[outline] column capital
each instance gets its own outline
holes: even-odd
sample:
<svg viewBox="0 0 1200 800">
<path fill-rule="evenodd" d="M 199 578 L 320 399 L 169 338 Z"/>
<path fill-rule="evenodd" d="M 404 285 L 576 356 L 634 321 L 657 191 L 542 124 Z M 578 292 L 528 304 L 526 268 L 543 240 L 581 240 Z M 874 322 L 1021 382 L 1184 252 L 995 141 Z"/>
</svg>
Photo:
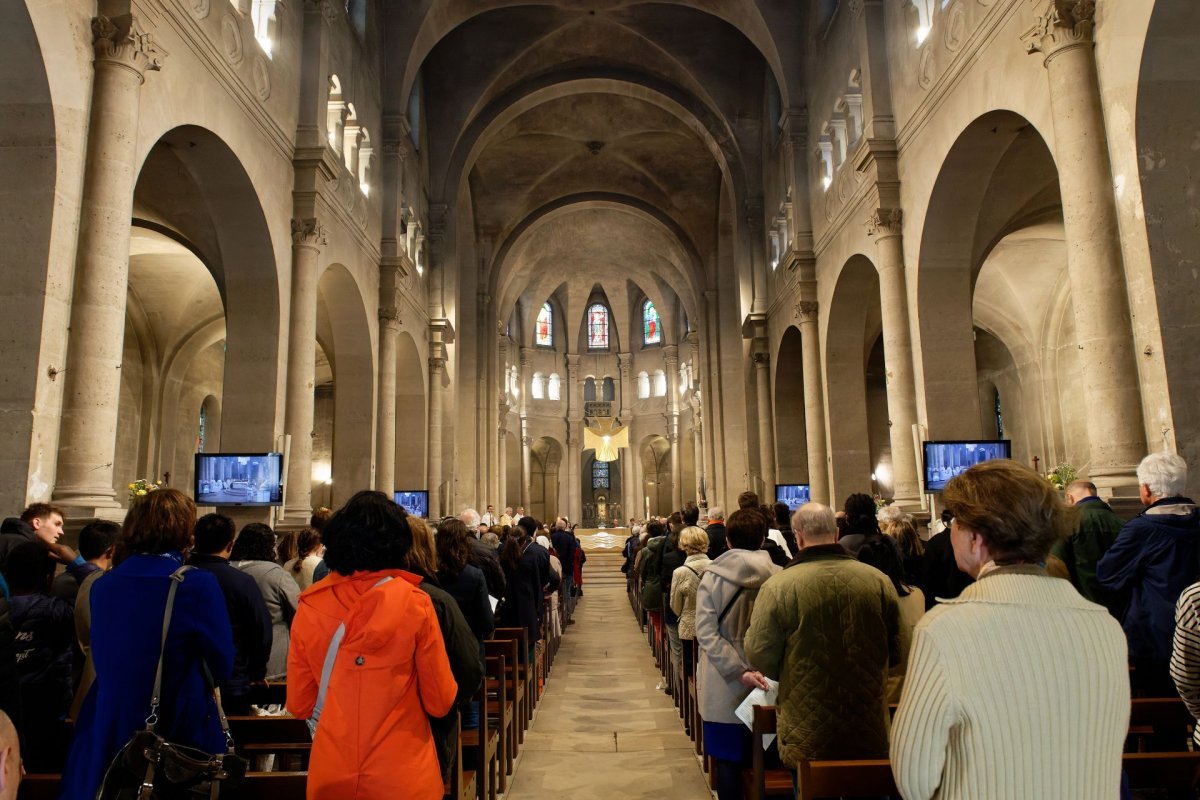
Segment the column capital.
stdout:
<svg viewBox="0 0 1200 800">
<path fill-rule="evenodd" d="M 532 444 L 532 437 L 527 434 L 521 435 L 521 443 L 524 448 L 529 448 Z"/>
<path fill-rule="evenodd" d="M 402 140 L 388 140 L 383 142 L 382 147 L 382 151 L 384 155 L 398 158 L 403 161 L 409 156 L 410 149 L 406 142 Z"/>
<path fill-rule="evenodd" d="M 802 301 L 795 304 L 795 315 L 801 324 L 812 322 L 816 322 L 818 318 L 819 304 L 817 301 Z"/>
<path fill-rule="evenodd" d="M 663 347 L 664 360 L 665 364 L 668 368 L 673 368 L 678 366 L 679 361 L 678 346 L 676 345 L 667 345 Z"/>
<path fill-rule="evenodd" d="M 1021 38 L 1028 54 L 1043 53 L 1047 64 L 1056 55 L 1065 49 L 1092 45 L 1095 16 L 1095 0 L 1049 0 L 1043 4 L 1043 11 L 1037 16 L 1033 25 Z"/>
<path fill-rule="evenodd" d="M 149 70 L 160 70 L 167 53 L 155 44 L 151 35 L 142 28 L 136 16 L 128 13 L 114 17 L 96 16 L 91 21 L 95 59 L 96 63 L 111 63 L 129 68 L 137 74 L 140 81 L 144 81 L 144 73 Z"/>
<path fill-rule="evenodd" d="M 378 309 L 378 317 L 381 330 L 399 331 L 402 324 L 401 314 L 398 308 L 393 306 L 383 306 Z"/>
<path fill-rule="evenodd" d="M 529 366 L 531 358 L 531 352 L 529 347 L 521 346 L 519 353 L 519 363 L 522 368 Z"/>
<path fill-rule="evenodd" d="M 627 380 L 631 373 L 634 363 L 632 353 L 618 353 L 618 360 L 619 370 L 623 380 Z"/>
<path fill-rule="evenodd" d="M 428 361 L 431 374 L 436 375 L 444 371 L 446 367 L 447 360 L 444 356 L 437 355 L 429 357 Z"/>
<path fill-rule="evenodd" d="M 328 244 L 325 229 L 314 216 L 307 218 L 292 218 L 291 223 L 292 240 L 294 246 L 306 247 L 318 249 Z"/>
<path fill-rule="evenodd" d="M 877 236 L 882 239 L 892 236 L 902 235 L 903 213 L 900 208 L 878 208 L 866 222 L 868 236 Z"/>
<path fill-rule="evenodd" d="M 753 354 L 753 362 L 758 369 L 766 369 L 770 363 L 770 353 L 763 351 L 758 351 Z"/>
</svg>

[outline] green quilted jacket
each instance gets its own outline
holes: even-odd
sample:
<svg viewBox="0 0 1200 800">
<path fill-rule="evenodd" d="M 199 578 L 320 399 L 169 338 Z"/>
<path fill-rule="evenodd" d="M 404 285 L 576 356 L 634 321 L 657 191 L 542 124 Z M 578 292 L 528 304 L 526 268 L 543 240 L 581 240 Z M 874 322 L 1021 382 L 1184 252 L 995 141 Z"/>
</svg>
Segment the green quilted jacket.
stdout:
<svg viewBox="0 0 1200 800">
<path fill-rule="evenodd" d="M 859 759 L 888 757 L 889 717 L 885 699 L 888 668 L 901 662 L 908 648 L 908 635 L 902 624 L 898 597 L 890 580 L 874 568 L 859 562 L 835 544 L 806 547 L 787 569 L 769 579 L 760 590 L 745 641 L 746 658 L 755 668 L 781 684 L 777 703 L 779 752 L 784 763 L 794 765 L 801 759 Z"/>
</svg>

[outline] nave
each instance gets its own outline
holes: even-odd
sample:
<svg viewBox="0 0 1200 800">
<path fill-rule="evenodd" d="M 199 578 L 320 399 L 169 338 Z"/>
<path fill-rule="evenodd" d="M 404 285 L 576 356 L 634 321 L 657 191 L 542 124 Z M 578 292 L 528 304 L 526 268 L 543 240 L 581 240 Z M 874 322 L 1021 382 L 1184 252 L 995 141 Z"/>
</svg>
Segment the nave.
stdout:
<svg viewBox="0 0 1200 800">
<path fill-rule="evenodd" d="M 526 741 L 508 800 L 567 797 L 579 800 L 651 797 L 663 800 L 710 797 L 692 742 L 685 733 L 669 697 L 653 689 L 659 676 L 635 618 L 629 612 L 623 584 L 605 585 L 599 569 L 589 575 L 587 588 L 576 609 L 575 624 L 564 638 L 553 672 Z"/>
</svg>

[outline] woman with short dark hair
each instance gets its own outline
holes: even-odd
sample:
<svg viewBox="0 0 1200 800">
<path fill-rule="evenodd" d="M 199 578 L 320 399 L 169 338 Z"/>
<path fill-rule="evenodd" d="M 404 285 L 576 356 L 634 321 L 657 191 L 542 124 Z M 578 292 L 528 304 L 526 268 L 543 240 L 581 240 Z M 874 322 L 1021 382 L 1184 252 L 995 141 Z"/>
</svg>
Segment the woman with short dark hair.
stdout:
<svg viewBox="0 0 1200 800">
<path fill-rule="evenodd" d="M 1059 800 L 1086 800 L 1119 796 L 1123 747 L 1129 722 L 1130 687 L 1123 630 L 1105 608 L 1085 600 L 1070 582 L 1049 576 L 1042 564 L 1053 543 L 1073 530 L 1074 515 L 1045 478 L 1012 460 L 993 460 L 976 465 L 948 482 L 941 498 L 952 514 L 951 537 L 957 567 L 977 579 L 956 600 L 936 606 L 916 625 L 904 689 L 892 731 L 891 761 L 900 793 L 909 800 L 985 798 L 1055 798 Z"/>
<path fill-rule="evenodd" d="M 291 625 L 298 606 L 300 588 L 294 577 L 276 561 L 276 533 L 268 526 L 261 523 L 250 523 L 243 527 L 235 542 L 230 555 L 232 565 L 253 577 L 265 602 L 272 621 L 272 645 L 267 667 L 267 679 L 280 679 L 286 676 Z"/>
<path fill-rule="evenodd" d="M 326 546 L 326 561 L 335 572 L 303 594 L 295 621 L 289 660 L 287 709 L 298 718 L 317 720 L 308 774 L 308 799 L 319 800 L 391 794 L 401 784 L 404 796 L 424 800 L 440 800 L 444 789 L 429 717 L 442 717 L 452 709 L 458 687 L 452 674 L 431 598 L 419 588 L 421 577 L 403 569 L 413 539 L 404 511 L 383 493 L 366 491 L 354 495 L 331 519 L 322 533 Z M 323 692 L 321 682 L 328 662 L 330 678 Z M 330 648 L 336 634 L 341 644 Z"/>
<path fill-rule="evenodd" d="M 109 765 L 134 732 L 146 726 L 160 649 L 163 655 L 163 679 L 156 731 L 169 741 L 213 753 L 225 752 L 225 740 L 216 712 L 212 688 L 205 675 L 205 666 L 218 686 L 230 678 L 235 653 L 225 599 L 212 572 L 195 569 L 187 571 L 179 585 L 165 645 L 161 641 L 166 600 L 172 575 L 182 568 L 191 545 L 196 516 L 193 500 L 175 489 L 159 489 L 139 500 L 128 512 L 116 548 L 116 567 L 94 581 L 90 589 L 91 651 L 97 677 L 80 710 L 63 780 L 62 797 L 93 797 Z"/>
<path fill-rule="evenodd" d="M 877 510 L 874 498 L 864 493 L 855 493 L 848 496 L 844 504 L 844 527 L 840 526 L 839 543 L 852 555 L 857 555 L 858 549 L 869 540 L 882 535 L 877 518 Z"/>
</svg>

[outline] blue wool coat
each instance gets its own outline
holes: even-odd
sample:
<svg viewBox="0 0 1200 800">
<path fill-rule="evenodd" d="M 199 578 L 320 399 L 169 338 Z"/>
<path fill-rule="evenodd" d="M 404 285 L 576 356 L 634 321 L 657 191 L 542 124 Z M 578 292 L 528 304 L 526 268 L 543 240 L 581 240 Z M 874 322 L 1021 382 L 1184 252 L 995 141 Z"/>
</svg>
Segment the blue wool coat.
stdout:
<svg viewBox="0 0 1200 800">
<path fill-rule="evenodd" d="M 90 597 L 91 621 L 90 639 L 97 677 L 80 711 L 62 785 L 61 798 L 76 800 L 93 797 L 110 762 L 135 731 L 144 727 L 149 711 L 170 575 L 182 565 L 178 554 L 131 556 L 93 584 Z M 217 684 L 229 681 L 234 655 L 231 627 L 224 598 L 214 575 L 199 569 L 188 572 L 178 590 L 166 645 L 158 733 L 170 741 L 212 752 L 224 752 L 225 744 L 211 691 L 207 687 L 199 659 L 204 658 Z"/>
</svg>

